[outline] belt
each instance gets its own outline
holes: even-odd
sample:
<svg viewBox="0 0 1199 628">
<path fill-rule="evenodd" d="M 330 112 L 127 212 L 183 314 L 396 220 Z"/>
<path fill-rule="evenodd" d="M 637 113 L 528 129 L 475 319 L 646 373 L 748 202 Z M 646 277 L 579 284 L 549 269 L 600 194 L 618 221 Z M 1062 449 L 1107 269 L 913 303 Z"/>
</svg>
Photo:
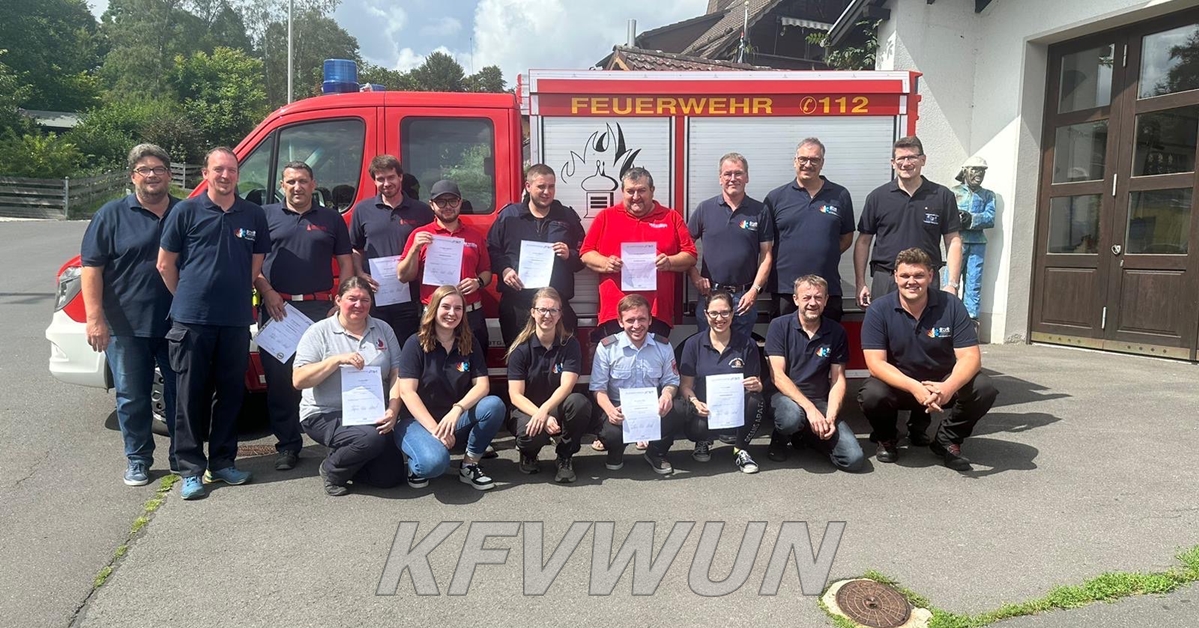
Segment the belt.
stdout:
<svg viewBox="0 0 1199 628">
<path fill-rule="evenodd" d="M 332 301 L 335 295 L 332 291 L 323 291 L 314 293 L 291 295 L 292 294 L 279 293 L 281 298 L 286 301 L 300 302 L 305 301 Z"/>
<path fill-rule="evenodd" d="M 752 283 L 741 285 L 722 284 L 714 282 L 710 282 L 711 291 L 723 291 L 733 293 L 747 292 L 753 285 Z"/>
<path fill-rule="evenodd" d="M 464 312 L 471 312 L 482 308 L 482 302 L 476 302 L 478 303 L 468 304 L 464 306 Z"/>
</svg>

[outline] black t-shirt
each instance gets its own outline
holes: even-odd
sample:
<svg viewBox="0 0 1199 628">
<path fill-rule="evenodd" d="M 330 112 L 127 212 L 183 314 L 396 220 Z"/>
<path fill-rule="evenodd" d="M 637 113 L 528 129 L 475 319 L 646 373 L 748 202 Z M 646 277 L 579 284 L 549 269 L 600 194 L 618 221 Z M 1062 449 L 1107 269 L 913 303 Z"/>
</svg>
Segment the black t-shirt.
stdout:
<svg viewBox="0 0 1199 628">
<path fill-rule="evenodd" d="M 425 352 L 420 345 L 419 334 L 414 334 L 407 339 L 401 351 L 399 370 L 399 379 L 419 379 L 418 394 L 434 420 L 440 420 L 472 387 L 475 378 L 488 376 L 483 346 L 478 341 L 473 342 L 471 354 L 463 357 L 455 346 L 448 353 L 438 341 L 432 352 Z M 406 405 L 401 413 L 406 417 L 412 417 Z"/>
<path fill-rule="evenodd" d="M 332 266 L 335 256 L 351 254 L 348 230 L 341 215 L 336 211 L 315 205 L 303 215 L 291 210 L 281 203 L 262 206 L 269 228 L 272 247 L 264 262 L 263 273 L 274 290 L 286 294 L 308 294 L 334 290 Z"/>
<path fill-rule="evenodd" d="M 701 332 L 691 336 L 684 342 L 679 367 L 680 375 L 694 377 L 695 381 L 693 388 L 697 397 L 702 401 L 706 401 L 706 376 L 740 373 L 745 377 L 759 377 L 761 370 L 760 352 L 756 344 L 749 335 L 733 333 L 723 352 L 718 352 L 712 345 L 709 332 Z"/>
<path fill-rule="evenodd" d="M 875 235 L 870 267 L 893 271 L 896 256 L 903 250 L 917 247 L 927 252 L 938 269 L 943 263 L 941 248 L 942 235 L 960 231 L 960 220 L 955 195 L 946 187 L 922 178 L 922 184 L 911 197 L 894 180 L 875 189 L 867 197 L 858 226 L 860 232 Z"/>
<path fill-rule="evenodd" d="M 898 292 L 892 292 L 872 302 L 866 313 L 862 326 L 861 341 L 863 350 L 887 350 L 887 361 L 908 376 L 921 381 L 943 381 L 951 373 L 956 361 L 955 349 L 978 346 L 977 332 L 960 298 L 943 291 L 929 289 L 929 302 L 918 320 L 901 307 Z"/>
<path fill-rule="evenodd" d="M 563 344 L 555 343 L 547 350 L 534 334 L 528 341 L 515 347 L 508 359 L 507 374 L 509 381 L 526 381 L 524 395 L 534 404 L 540 406 L 560 387 L 562 373 L 567 372 L 577 374 L 581 373 L 581 348 L 577 339 L 571 336 Z"/>
<path fill-rule="evenodd" d="M 823 185 L 814 198 L 794 180 L 771 191 L 766 197 L 764 203 L 772 217 L 777 235 L 774 250 L 774 265 L 768 280 L 768 289 L 777 294 L 792 294 L 795 278 L 809 274 L 815 274 L 827 280 L 829 297 L 839 297 L 843 292 L 838 268 L 841 256 L 840 237 L 854 232 L 854 209 L 851 196 L 847 189 L 822 177 Z"/>
<path fill-rule="evenodd" d="M 830 372 L 833 364 L 845 365 L 848 361 L 848 341 L 846 332 L 841 325 L 824 317 L 815 336 L 809 337 L 800 324 L 797 313 L 772 319 L 767 332 L 765 350 L 768 357 L 783 357 L 786 361 L 786 373 L 803 395 L 811 400 L 827 400 L 831 389 Z"/>
</svg>

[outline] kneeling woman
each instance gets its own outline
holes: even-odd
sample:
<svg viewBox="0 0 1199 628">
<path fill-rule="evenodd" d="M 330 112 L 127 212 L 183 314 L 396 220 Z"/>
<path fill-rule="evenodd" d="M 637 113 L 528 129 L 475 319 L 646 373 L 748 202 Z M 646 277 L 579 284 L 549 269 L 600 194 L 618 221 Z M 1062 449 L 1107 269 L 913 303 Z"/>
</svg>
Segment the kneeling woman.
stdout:
<svg viewBox="0 0 1199 628">
<path fill-rule="evenodd" d="M 513 431 L 520 455 L 519 470 L 525 473 L 538 473 L 538 452 L 548 444 L 551 436 L 558 436 L 555 481 L 561 483 L 575 482 L 572 461 L 580 449 L 580 440 L 591 418 L 592 404 L 586 395 L 572 391 L 579 378 L 582 360 L 579 342 L 565 331 L 562 321 L 563 304 L 559 293 L 552 288 L 543 288 L 534 295 L 528 321 L 509 349 L 507 356 L 509 397 L 512 404 Z"/>
<path fill-rule="evenodd" d="M 744 423 L 735 432 L 734 461 L 739 470 L 745 473 L 758 473 L 758 468 L 746 449 L 761 420 L 764 402 L 762 392 L 760 352 L 751 336 L 731 330 L 735 308 L 733 298 L 726 292 L 716 292 L 709 297 L 705 312 L 696 313 L 707 317 L 709 328 L 690 337 L 685 341 L 679 365 L 680 379 L 680 396 L 687 401 L 685 429 L 689 437 L 698 443 L 692 457 L 704 463 L 710 459 L 709 413 L 706 380 L 707 376 L 741 374 L 744 393 Z"/>
<path fill-rule="evenodd" d="M 303 334 L 297 348 L 293 371 L 293 385 L 302 391 L 300 406 L 301 426 L 310 437 L 330 450 L 319 470 L 326 492 L 333 497 L 349 493 L 349 481 L 383 487 L 391 487 L 402 481 L 404 474 L 402 459 L 391 435 L 401 406 L 397 377 L 401 350 L 391 326 L 370 316 L 373 293 L 368 283 L 359 277 L 351 277 L 341 284 L 336 300 L 337 314 L 314 324 Z M 359 369 L 369 366 L 379 366 L 385 390 L 390 390 L 385 414 L 373 425 L 342 426 L 341 366 L 350 366 Z"/>
<path fill-rule="evenodd" d="M 459 480 L 480 490 L 493 488 L 493 481 L 480 468 L 479 462 L 503 422 L 505 407 L 501 399 L 490 395 L 484 347 L 475 340 L 466 321 L 463 295 L 453 286 L 445 285 L 435 290 L 422 317 L 418 331 L 407 340 L 401 352 L 398 385 L 403 404 L 400 420 L 395 430 L 396 441 L 408 458 L 409 485 L 417 488 L 426 486 L 429 478 L 441 476 L 449 465 L 449 452 L 459 440 L 466 440 L 466 449 L 459 475 Z"/>
</svg>

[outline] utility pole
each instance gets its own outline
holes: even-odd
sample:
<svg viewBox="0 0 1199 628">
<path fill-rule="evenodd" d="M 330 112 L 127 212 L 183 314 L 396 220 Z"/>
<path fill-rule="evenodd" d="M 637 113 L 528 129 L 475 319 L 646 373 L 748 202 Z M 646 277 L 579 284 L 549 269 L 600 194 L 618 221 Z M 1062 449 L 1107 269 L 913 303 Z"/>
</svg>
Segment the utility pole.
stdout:
<svg viewBox="0 0 1199 628">
<path fill-rule="evenodd" d="M 293 102 L 293 79 L 294 75 L 293 64 L 293 18 L 294 0 L 288 0 L 288 7 L 287 32 L 287 104 Z"/>
</svg>

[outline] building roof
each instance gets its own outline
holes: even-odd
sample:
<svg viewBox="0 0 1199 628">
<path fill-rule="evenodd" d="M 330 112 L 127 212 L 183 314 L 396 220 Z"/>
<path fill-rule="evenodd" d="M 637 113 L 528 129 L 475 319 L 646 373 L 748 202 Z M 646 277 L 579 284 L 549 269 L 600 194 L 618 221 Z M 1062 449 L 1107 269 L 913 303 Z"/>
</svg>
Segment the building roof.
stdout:
<svg viewBox="0 0 1199 628">
<path fill-rule="evenodd" d="M 746 24 L 745 3 L 741 0 L 725 0 L 714 6 L 723 6 L 721 19 L 693 43 L 681 52 L 685 55 L 708 57 L 714 56 L 740 38 L 741 33 Z M 778 5 L 782 0 L 748 0 L 748 26 L 752 27 L 755 23 Z"/>
<path fill-rule="evenodd" d="M 48 128 L 65 129 L 73 128 L 79 124 L 81 120 L 81 114 L 73 112 L 65 112 L 38 110 L 27 110 L 23 110 L 25 115 L 31 118 L 37 123 Z"/>
<path fill-rule="evenodd" d="M 694 56 L 622 46 L 615 46 L 602 68 L 631 71 L 680 70 L 692 71 L 699 70 L 768 70 L 772 68 L 728 61 L 708 59 Z"/>
</svg>

